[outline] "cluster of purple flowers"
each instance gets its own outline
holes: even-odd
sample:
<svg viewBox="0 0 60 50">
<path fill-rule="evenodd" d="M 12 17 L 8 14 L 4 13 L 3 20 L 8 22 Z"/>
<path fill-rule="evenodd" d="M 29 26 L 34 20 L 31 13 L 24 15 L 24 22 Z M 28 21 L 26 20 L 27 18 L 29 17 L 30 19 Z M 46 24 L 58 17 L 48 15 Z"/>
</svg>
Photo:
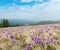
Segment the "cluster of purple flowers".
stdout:
<svg viewBox="0 0 60 50">
<path fill-rule="evenodd" d="M 27 43 L 27 47 L 24 49 L 27 50 L 32 49 L 33 45 L 29 43 L 28 45 Z"/>
<path fill-rule="evenodd" d="M 53 42 L 57 42 L 58 38 L 55 36 L 54 35 L 52 39 L 52 33 L 50 31 L 49 34 L 50 37 L 44 38 L 46 37 L 42 37 L 32 36 L 31 39 L 36 42 L 36 45 L 37 43 L 40 47 L 40 45 L 44 48 L 45 43 L 46 44 L 49 44 Z"/>
</svg>

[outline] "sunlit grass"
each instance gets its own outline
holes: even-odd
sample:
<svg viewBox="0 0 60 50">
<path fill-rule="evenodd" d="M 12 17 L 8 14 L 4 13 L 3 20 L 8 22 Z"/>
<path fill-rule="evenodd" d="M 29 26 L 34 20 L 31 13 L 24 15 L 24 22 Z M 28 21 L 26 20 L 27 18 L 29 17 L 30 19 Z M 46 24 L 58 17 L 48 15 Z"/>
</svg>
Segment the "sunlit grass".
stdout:
<svg viewBox="0 0 60 50">
<path fill-rule="evenodd" d="M 59 29 L 60 25 L 58 24 L 54 24 L 56 25 L 52 24 L 50 25 L 43 25 L 29 26 L 16 27 L 4 28 L 0 28 L 0 50 L 60 50 L 60 27 Z"/>
</svg>

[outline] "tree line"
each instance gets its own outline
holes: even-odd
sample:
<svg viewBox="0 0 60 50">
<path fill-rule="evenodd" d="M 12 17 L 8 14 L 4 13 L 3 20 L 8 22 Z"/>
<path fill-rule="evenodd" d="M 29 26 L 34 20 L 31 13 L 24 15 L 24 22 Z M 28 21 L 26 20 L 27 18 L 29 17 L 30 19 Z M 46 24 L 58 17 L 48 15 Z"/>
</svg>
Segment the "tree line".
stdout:
<svg viewBox="0 0 60 50">
<path fill-rule="evenodd" d="M 3 20 L 0 24 L 0 28 L 7 27 L 19 26 L 18 24 L 14 25 L 10 25 L 9 21 L 7 19 L 3 19 Z"/>
</svg>

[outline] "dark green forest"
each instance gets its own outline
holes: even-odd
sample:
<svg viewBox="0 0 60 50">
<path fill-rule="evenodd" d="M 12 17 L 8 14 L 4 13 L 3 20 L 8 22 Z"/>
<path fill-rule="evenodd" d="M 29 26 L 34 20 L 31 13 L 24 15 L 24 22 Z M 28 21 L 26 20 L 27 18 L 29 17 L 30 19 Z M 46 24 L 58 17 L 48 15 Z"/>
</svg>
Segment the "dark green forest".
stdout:
<svg viewBox="0 0 60 50">
<path fill-rule="evenodd" d="M 0 24 L 0 28 L 8 27 L 19 26 L 18 24 L 12 25 L 11 25 L 7 19 L 3 19 L 3 20 Z"/>
</svg>

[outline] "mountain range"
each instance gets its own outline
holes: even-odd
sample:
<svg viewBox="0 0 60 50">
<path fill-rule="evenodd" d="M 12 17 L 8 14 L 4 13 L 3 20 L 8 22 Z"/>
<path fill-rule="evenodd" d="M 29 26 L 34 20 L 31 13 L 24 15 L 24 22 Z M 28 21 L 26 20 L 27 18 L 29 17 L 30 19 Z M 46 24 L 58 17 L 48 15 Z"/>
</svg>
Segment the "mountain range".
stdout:
<svg viewBox="0 0 60 50">
<path fill-rule="evenodd" d="M 23 26 L 28 25 L 34 25 L 45 24 L 49 24 L 60 23 L 60 21 L 40 21 L 36 22 L 38 21 L 29 20 L 17 19 L 9 19 L 8 21 L 10 25 L 15 25 L 17 24 L 21 26 L 25 25 Z M 0 24 L 3 20 L 4 19 L 0 19 Z"/>
</svg>

